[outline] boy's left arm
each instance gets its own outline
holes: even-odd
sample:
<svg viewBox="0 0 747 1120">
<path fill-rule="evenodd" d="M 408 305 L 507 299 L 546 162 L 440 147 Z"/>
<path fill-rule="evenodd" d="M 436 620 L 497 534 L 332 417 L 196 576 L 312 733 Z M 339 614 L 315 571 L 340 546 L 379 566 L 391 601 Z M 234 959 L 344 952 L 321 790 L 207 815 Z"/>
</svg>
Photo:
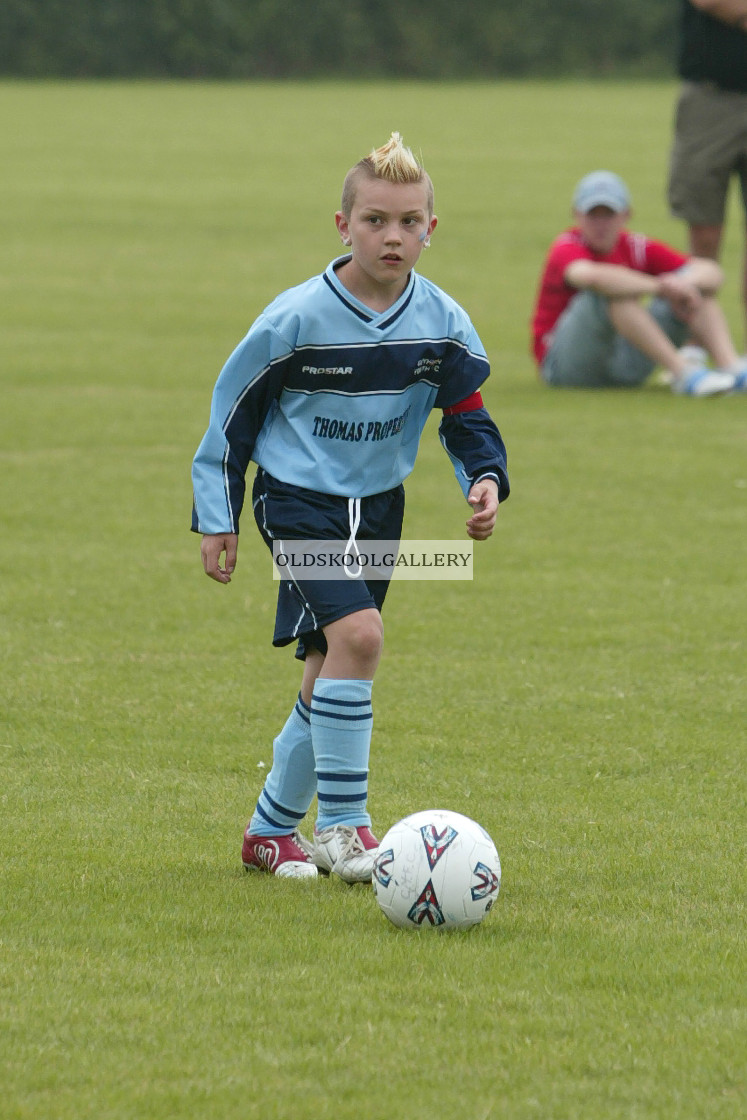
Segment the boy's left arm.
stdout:
<svg viewBox="0 0 747 1120">
<path fill-rule="evenodd" d="M 468 502 L 472 505 L 474 512 L 467 522 L 467 533 L 475 540 L 487 539 L 493 532 L 500 502 L 505 501 L 509 494 L 506 449 L 499 431 L 483 404 L 481 396 L 479 391 L 466 401 L 446 409 L 439 428 L 441 441 L 454 466 L 456 477 Z"/>
</svg>

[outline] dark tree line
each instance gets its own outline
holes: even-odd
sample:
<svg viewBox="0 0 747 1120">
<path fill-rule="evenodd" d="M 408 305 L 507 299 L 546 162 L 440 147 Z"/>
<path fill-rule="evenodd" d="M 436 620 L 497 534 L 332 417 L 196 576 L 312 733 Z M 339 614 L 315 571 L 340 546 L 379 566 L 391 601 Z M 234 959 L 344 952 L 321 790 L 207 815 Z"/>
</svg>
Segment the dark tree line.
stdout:
<svg viewBox="0 0 747 1120">
<path fill-rule="evenodd" d="M 394 77 L 421 79 L 504 78 L 531 76 L 670 76 L 674 69 L 678 0 L 631 0 L 615 5 L 605 0 L 281 0 L 2 0 L 0 7 L 0 75 L 23 77 L 309 78 Z"/>
</svg>

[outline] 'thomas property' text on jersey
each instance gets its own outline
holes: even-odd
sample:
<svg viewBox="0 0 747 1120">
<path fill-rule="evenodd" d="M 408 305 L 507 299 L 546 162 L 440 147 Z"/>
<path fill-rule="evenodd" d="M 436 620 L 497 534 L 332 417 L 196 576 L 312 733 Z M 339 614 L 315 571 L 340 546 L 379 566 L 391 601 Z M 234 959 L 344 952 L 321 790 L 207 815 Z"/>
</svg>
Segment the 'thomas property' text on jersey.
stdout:
<svg viewBox="0 0 747 1120">
<path fill-rule="evenodd" d="M 195 456 L 192 473 L 194 489 L 193 530 L 202 533 L 236 532 L 244 499 L 246 471 L 251 460 L 283 482 L 324 493 L 348 497 L 363 497 L 397 487 L 413 469 L 420 436 L 432 407 L 448 409 L 475 394 L 490 372 L 483 347 L 464 309 L 432 283 L 412 271 L 400 300 L 379 314 L 357 300 L 340 282 L 334 270 L 350 257 L 331 262 L 325 272 L 281 294 L 261 314 L 226 363 L 215 386 L 209 427 Z M 497 428 L 482 406 L 443 417 L 439 433 L 465 495 L 478 478 L 494 477 L 502 500 L 508 494 L 505 448 Z"/>
</svg>

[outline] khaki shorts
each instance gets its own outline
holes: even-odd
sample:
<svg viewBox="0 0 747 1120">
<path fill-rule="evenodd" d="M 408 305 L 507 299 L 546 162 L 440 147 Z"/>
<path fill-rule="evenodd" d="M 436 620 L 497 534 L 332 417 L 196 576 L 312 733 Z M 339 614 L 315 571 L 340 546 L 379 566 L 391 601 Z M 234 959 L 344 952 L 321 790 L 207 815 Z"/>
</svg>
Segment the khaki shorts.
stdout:
<svg viewBox="0 0 747 1120">
<path fill-rule="evenodd" d="M 747 93 L 723 91 L 709 83 L 685 82 L 682 87 L 675 110 L 674 142 L 671 154 L 668 197 L 672 214 L 692 224 L 723 225 L 730 180 L 733 175 L 739 175 L 743 205 L 747 213 Z"/>
</svg>

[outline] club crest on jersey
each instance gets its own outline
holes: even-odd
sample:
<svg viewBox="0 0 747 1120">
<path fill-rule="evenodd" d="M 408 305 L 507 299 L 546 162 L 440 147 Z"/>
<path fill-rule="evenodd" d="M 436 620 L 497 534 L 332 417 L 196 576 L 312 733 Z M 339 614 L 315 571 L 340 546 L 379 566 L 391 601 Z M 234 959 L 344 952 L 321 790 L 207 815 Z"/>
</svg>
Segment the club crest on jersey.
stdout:
<svg viewBox="0 0 747 1120">
<path fill-rule="evenodd" d="M 390 884 L 392 878 L 390 869 L 394 858 L 394 852 L 391 848 L 383 852 L 379 851 L 373 865 L 373 876 L 380 885 L 385 888 Z"/>
<path fill-rule="evenodd" d="M 476 901 L 481 900 L 498 891 L 500 883 L 498 876 L 487 866 L 481 862 L 477 862 L 472 874 L 477 877 L 478 883 L 471 887 L 471 894 L 472 900 Z"/>
<path fill-rule="evenodd" d="M 419 897 L 408 912 L 408 918 L 415 924 L 419 926 L 428 921 L 433 926 L 444 925 L 445 919 L 431 881 L 429 880 Z"/>
<path fill-rule="evenodd" d="M 421 358 L 418 362 L 413 372 L 413 377 L 420 377 L 430 375 L 435 376 L 438 372 L 442 363 L 441 357 L 436 359 L 430 358 Z"/>
<path fill-rule="evenodd" d="M 433 824 L 427 824 L 420 829 L 430 869 L 433 870 L 436 864 L 457 835 L 457 831 L 448 825 L 439 832 Z"/>
</svg>

